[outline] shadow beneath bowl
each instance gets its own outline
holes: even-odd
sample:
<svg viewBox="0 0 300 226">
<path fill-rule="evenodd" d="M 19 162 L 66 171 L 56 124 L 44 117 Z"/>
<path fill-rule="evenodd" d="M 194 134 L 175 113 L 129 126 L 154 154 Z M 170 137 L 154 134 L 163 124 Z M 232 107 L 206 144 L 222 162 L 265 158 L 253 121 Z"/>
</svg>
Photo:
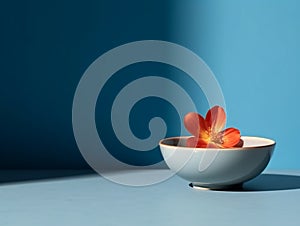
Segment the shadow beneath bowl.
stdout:
<svg viewBox="0 0 300 226">
<path fill-rule="evenodd" d="M 300 189 L 300 176 L 293 175 L 271 174 L 262 174 L 257 177 L 243 184 L 234 185 L 224 189 L 225 188 L 219 189 L 214 189 L 194 186 L 191 182 L 189 186 L 195 189 L 204 190 L 218 191 L 227 192 L 261 192 L 270 191 L 291 190 Z"/>
<path fill-rule="evenodd" d="M 242 188 L 235 190 L 231 190 L 234 191 L 249 192 L 270 191 L 289 190 L 300 189 L 300 176 L 292 175 L 272 174 L 262 174 L 257 177 L 245 183 Z"/>
</svg>

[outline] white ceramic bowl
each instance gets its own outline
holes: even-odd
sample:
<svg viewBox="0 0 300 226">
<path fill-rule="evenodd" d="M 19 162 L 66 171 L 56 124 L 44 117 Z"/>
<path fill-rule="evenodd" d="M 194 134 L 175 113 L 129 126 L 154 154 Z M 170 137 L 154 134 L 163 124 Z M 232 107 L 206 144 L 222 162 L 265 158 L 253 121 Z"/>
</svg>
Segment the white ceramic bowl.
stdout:
<svg viewBox="0 0 300 226">
<path fill-rule="evenodd" d="M 259 175 L 266 167 L 272 155 L 275 145 L 275 141 L 265 138 L 257 137 L 243 136 L 244 145 L 240 148 L 228 148 L 224 149 L 208 148 L 195 148 L 185 147 L 185 144 L 188 137 L 177 137 L 162 139 L 159 144 L 162 154 L 166 163 L 171 170 L 184 179 L 191 182 L 193 186 L 212 189 L 226 189 L 240 187 L 245 182 Z"/>
</svg>

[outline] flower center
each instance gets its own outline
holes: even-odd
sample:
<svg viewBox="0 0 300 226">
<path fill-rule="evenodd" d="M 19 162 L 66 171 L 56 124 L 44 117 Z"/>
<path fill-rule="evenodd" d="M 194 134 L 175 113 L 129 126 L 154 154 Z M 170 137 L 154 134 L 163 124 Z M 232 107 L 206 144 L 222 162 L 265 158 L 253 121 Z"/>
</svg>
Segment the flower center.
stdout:
<svg viewBox="0 0 300 226">
<path fill-rule="evenodd" d="M 224 143 L 222 139 L 223 138 L 222 133 L 211 133 L 210 136 L 211 143 L 212 142 L 219 144 L 223 144 Z"/>
</svg>

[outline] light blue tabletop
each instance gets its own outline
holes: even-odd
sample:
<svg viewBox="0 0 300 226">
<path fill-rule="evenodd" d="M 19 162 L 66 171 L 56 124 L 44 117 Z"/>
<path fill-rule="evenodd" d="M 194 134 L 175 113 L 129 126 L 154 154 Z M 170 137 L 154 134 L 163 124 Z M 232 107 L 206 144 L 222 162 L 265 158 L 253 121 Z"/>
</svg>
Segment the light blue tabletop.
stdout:
<svg viewBox="0 0 300 226">
<path fill-rule="evenodd" d="M 97 175 L 73 171 L 2 171 L 0 175 L 1 184 L 0 189 L 0 226 L 52 226 L 61 225 L 65 226 L 124 225 L 207 225 L 238 226 L 271 225 L 300 226 L 300 171 L 268 171 L 245 185 L 245 191 L 211 191 L 197 190 L 188 186 L 188 182 L 175 176 L 166 181 L 155 185 L 143 187 L 129 187 L 113 183 Z M 43 175 L 48 175 L 45 180 Z"/>
</svg>

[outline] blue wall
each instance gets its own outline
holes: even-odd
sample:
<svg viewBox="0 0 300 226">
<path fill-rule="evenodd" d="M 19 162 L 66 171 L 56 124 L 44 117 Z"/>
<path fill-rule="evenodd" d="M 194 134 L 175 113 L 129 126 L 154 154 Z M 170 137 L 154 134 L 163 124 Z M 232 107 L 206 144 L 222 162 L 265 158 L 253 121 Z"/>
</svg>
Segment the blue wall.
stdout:
<svg viewBox="0 0 300 226">
<path fill-rule="evenodd" d="M 87 2 L 83 1 L 33 1 L 13 0 L 2 4 L 1 8 L 1 42 L 3 46 L 1 50 L 1 114 L 3 121 L 1 125 L 1 147 L 0 168 L 77 168 L 88 167 L 77 148 L 72 129 L 72 103 L 76 87 L 85 70 L 99 56 L 112 48 L 131 41 L 150 39 L 166 40 L 168 36 L 168 13 L 170 5 L 169 1 L 140 1 L 136 0 L 126 1 L 109 0 L 105 1 L 92 0 Z"/>
<path fill-rule="evenodd" d="M 231 0 L 225 1 L 108 1 L 20 1 L 14 0 L 1 7 L 1 19 L 2 23 L 1 42 L 3 46 L 1 52 L 1 119 L 2 117 L 0 168 L 78 168 L 87 167 L 78 150 L 73 136 L 71 120 L 72 101 L 75 90 L 81 76 L 90 63 L 107 50 L 127 42 L 146 39 L 157 39 L 175 42 L 191 49 L 204 59 L 214 72 L 223 90 L 227 106 L 228 126 L 238 127 L 243 134 L 264 136 L 274 138 L 277 142 L 277 147 L 269 168 L 299 168 L 300 151 L 297 147 L 300 109 L 299 104 L 300 94 L 297 88 L 300 82 L 299 60 L 300 56 L 300 2 L 295 0 L 279 1 L 258 0 L 248 1 Z"/>
<path fill-rule="evenodd" d="M 179 42 L 194 50 L 202 57 L 215 73 L 223 90 L 226 102 L 228 118 L 228 126 L 237 126 L 244 135 L 255 135 L 273 138 L 277 141 L 277 146 L 269 168 L 288 168 L 295 169 L 300 167 L 300 149 L 297 144 L 300 125 L 300 88 L 300 2 L 296 0 L 278 1 L 259 0 L 249 1 L 232 0 L 226 1 L 219 1 L 193 1 L 194 4 L 181 3 L 176 6 L 178 16 L 185 11 L 185 16 L 181 22 L 179 28 L 174 24 L 174 34 Z M 202 21 L 200 27 L 197 21 Z M 185 32 L 176 32 L 178 29 Z"/>
</svg>

